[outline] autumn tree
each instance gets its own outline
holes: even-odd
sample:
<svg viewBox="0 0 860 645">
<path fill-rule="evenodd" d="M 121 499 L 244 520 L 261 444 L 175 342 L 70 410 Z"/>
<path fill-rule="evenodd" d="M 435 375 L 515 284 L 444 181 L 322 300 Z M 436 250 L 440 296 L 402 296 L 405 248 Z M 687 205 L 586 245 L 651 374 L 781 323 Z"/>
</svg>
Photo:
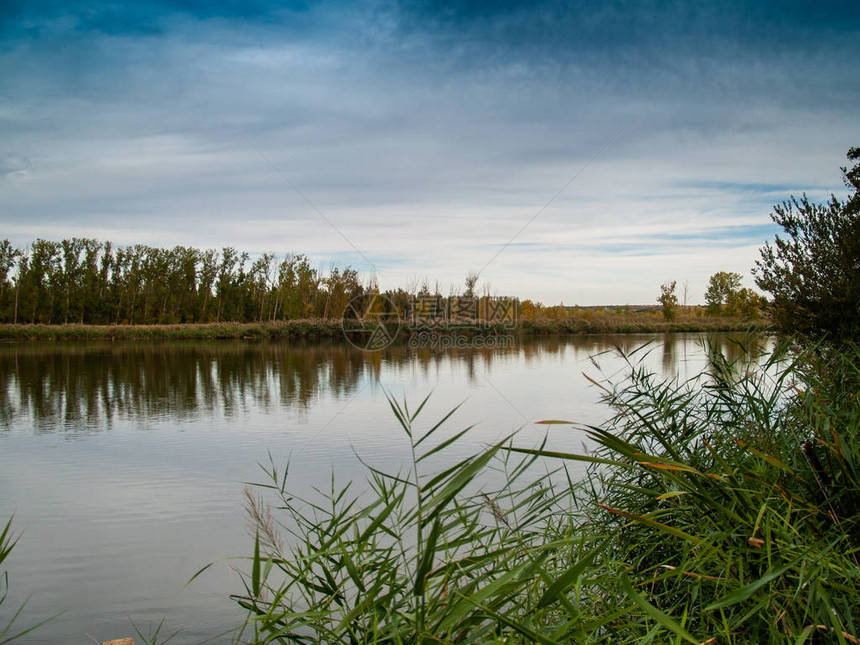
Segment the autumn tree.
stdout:
<svg viewBox="0 0 860 645">
<path fill-rule="evenodd" d="M 348 304 L 352 299 L 363 295 L 364 289 L 356 270 L 348 267 L 342 270 L 333 266 L 328 276 L 322 281 L 327 290 L 322 318 L 342 318 Z"/>
<path fill-rule="evenodd" d="M 540 306 L 535 304 L 532 300 L 526 299 L 520 303 L 520 316 L 522 320 L 534 320 L 538 318 Z"/>
<path fill-rule="evenodd" d="M 726 314 L 730 315 L 732 313 L 729 304 L 734 301 L 741 287 L 742 277 L 739 273 L 720 271 L 710 277 L 708 288 L 705 295 L 705 299 L 707 304 L 706 311 L 707 315 L 717 315 Z"/>
<path fill-rule="evenodd" d="M 665 320 L 670 321 L 675 319 L 678 306 L 678 300 L 675 293 L 676 287 L 676 280 L 669 283 L 661 284 L 661 294 L 657 300 L 662 306 L 662 312 Z"/>
<path fill-rule="evenodd" d="M 727 303 L 726 308 L 728 315 L 735 316 L 748 320 L 754 320 L 758 318 L 761 311 L 766 305 L 766 299 L 750 288 L 741 288 L 732 294 Z"/>
</svg>

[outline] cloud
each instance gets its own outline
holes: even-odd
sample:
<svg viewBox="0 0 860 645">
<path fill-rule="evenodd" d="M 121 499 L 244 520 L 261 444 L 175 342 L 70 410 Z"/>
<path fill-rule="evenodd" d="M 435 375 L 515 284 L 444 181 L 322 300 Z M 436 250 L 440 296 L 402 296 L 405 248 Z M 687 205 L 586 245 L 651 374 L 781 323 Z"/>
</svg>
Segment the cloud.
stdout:
<svg viewBox="0 0 860 645">
<path fill-rule="evenodd" d="M 769 231 L 770 206 L 803 189 L 818 200 L 841 190 L 838 171 L 848 147 L 858 143 L 856 61 L 860 48 L 854 7 L 720 4 L 695 9 L 684 4 L 470 3 L 249 3 L 145 2 L 121 9 L 114 3 L 58 3 L 8 4 L 0 56 L 0 193 L 3 233 L 21 245 L 38 236 L 96 235 L 116 242 L 306 252 L 323 264 L 335 261 L 370 267 L 317 212 L 317 208 L 372 261 L 389 287 L 416 273 L 459 283 L 467 270 L 479 270 L 574 176 L 581 173 L 487 268 L 484 276 L 501 291 L 552 302 L 651 302 L 660 282 L 673 276 L 703 285 L 714 270 L 748 271 Z M 270 162 L 310 199 L 310 204 L 271 167 Z"/>
</svg>

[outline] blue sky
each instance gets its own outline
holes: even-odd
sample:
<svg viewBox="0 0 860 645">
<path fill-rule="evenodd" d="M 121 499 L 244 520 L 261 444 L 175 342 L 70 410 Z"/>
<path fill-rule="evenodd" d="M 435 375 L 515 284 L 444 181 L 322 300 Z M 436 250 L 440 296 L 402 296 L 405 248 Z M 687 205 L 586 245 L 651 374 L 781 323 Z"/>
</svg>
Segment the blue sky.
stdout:
<svg viewBox="0 0 860 645">
<path fill-rule="evenodd" d="M 493 292 L 569 304 L 654 303 L 661 281 L 689 282 L 691 302 L 701 301 L 709 275 L 722 269 L 749 275 L 761 245 L 776 232 L 768 220 L 772 205 L 804 190 L 816 201 L 844 193 L 839 171 L 848 147 L 860 144 L 860 3 L 470 2 L 275 3 L 266 1 L 36 2 L 4 2 L 0 13 L 0 235 L 21 246 L 39 237 L 91 236 L 121 244 L 232 246 L 253 252 L 306 253 L 324 269 L 333 262 L 375 272 L 383 287 L 404 285 L 428 275 L 446 290 L 474 270 Z"/>
</svg>

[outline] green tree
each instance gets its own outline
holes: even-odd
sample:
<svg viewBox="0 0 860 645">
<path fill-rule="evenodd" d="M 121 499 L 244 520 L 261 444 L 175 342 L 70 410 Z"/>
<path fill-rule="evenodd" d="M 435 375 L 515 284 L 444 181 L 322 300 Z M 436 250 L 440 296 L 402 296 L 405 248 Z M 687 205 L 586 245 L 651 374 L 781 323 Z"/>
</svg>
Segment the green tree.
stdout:
<svg viewBox="0 0 860 645">
<path fill-rule="evenodd" d="M 276 259 L 274 254 L 264 253 L 252 263 L 248 274 L 246 283 L 251 304 L 250 311 L 246 311 L 246 319 L 252 319 L 260 321 L 270 318 L 269 309 L 271 305 L 271 296 L 275 291 L 274 286 Z"/>
<path fill-rule="evenodd" d="M 81 297 L 80 293 L 83 287 L 82 280 L 81 254 L 84 247 L 84 242 L 81 238 L 63 239 L 60 243 L 62 251 L 61 276 L 63 291 L 63 303 L 62 307 L 64 324 L 75 318 L 75 308 L 80 303 Z"/>
<path fill-rule="evenodd" d="M 218 272 L 219 253 L 213 249 L 208 249 L 200 254 L 200 265 L 198 288 L 198 299 L 200 302 L 200 311 L 199 322 L 209 322 L 210 317 L 207 313 L 207 307 L 213 292 L 213 288 Z"/>
<path fill-rule="evenodd" d="M 332 267 L 328 277 L 324 279 L 323 283 L 327 290 L 323 314 L 323 318 L 341 318 L 349 302 L 353 298 L 363 295 L 364 290 L 356 270 L 347 267 L 342 270 L 337 267 Z"/>
<path fill-rule="evenodd" d="M 17 249 L 13 247 L 8 239 L 4 239 L 0 241 L 0 321 L 7 322 L 11 320 L 11 307 L 9 303 L 11 302 L 12 288 L 13 283 L 10 279 L 12 271 L 21 252 Z"/>
<path fill-rule="evenodd" d="M 705 297 L 707 305 L 706 312 L 710 315 L 722 315 L 720 314 L 733 315 L 737 314 L 733 311 L 731 304 L 736 301 L 742 280 L 742 275 L 737 273 L 720 271 L 711 276 L 709 282 Z"/>
<path fill-rule="evenodd" d="M 774 208 L 772 220 L 784 230 L 784 236 L 777 235 L 772 245 L 768 243 L 761 250 L 761 257 L 754 270 L 756 285 L 772 295 L 771 316 L 778 329 L 810 338 L 825 337 L 838 341 L 857 338 L 860 334 L 860 148 L 854 147 L 848 151 L 847 157 L 853 164 L 849 169 L 842 168 L 844 182 L 849 190 L 849 198 L 843 202 L 833 196 L 824 204 L 811 203 L 804 193 L 800 199 L 793 197 Z"/>
<path fill-rule="evenodd" d="M 127 314 L 124 319 L 131 324 L 144 322 L 141 304 L 141 297 L 145 291 L 144 268 L 143 263 L 148 248 L 140 244 L 125 249 L 124 261 L 122 270 Z"/>
<path fill-rule="evenodd" d="M 247 253 L 240 254 L 232 247 L 223 247 L 216 285 L 216 293 L 218 301 L 216 320 L 232 321 L 242 319 L 239 310 L 241 306 L 241 286 L 244 280 L 244 264 L 248 257 Z"/>
<path fill-rule="evenodd" d="M 27 284 L 29 299 L 26 312 L 30 323 L 45 323 L 50 324 L 54 322 L 54 307 L 61 300 L 59 296 L 62 289 L 60 271 L 60 247 L 58 243 L 42 239 L 38 239 L 31 244 L 32 253 L 30 258 L 29 271 L 19 277 Z"/>
<path fill-rule="evenodd" d="M 201 252 L 191 247 L 176 246 L 170 251 L 171 271 L 169 282 L 170 300 L 170 322 L 197 322 L 195 309 L 197 297 L 197 268 Z"/>
<path fill-rule="evenodd" d="M 22 302 L 26 300 L 28 293 L 28 278 L 30 267 L 30 251 L 26 249 L 17 255 L 13 313 L 12 320 L 13 324 L 19 323 L 19 311 L 23 311 Z"/>
<path fill-rule="evenodd" d="M 657 300 L 662 306 L 662 312 L 665 320 L 670 321 L 675 319 L 678 306 L 678 300 L 675 293 L 676 285 L 676 280 L 669 283 L 661 284 L 661 294 Z"/>
<path fill-rule="evenodd" d="M 77 315 L 80 323 L 96 324 L 102 322 L 100 315 L 104 306 L 103 290 L 100 278 L 100 257 L 103 247 L 102 243 L 94 239 L 84 238 L 79 241 L 78 252 L 83 254 L 79 264 L 76 268 L 75 284 L 73 287 L 79 296 L 73 300 L 73 309 L 77 309 Z"/>
</svg>

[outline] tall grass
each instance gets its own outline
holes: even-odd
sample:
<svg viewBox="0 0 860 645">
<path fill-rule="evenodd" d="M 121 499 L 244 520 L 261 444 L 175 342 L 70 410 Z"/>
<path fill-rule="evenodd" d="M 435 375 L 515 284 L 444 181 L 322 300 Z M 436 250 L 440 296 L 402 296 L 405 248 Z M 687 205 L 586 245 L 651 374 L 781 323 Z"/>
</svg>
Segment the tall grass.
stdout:
<svg viewBox="0 0 860 645">
<path fill-rule="evenodd" d="M 74 324 L 58 325 L 36 324 L 0 324 L 0 340 L 170 340 L 261 339 L 319 337 L 340 337 L 344 333 L 339 321 L 317 319 L 269 322 L 244 323 L 240 322 L 128 325 L 102 325 Z"/>
<path fill-rule="evenodd" d="M 555 513 L 560 500 L 545 475 L 527 485 L 517 486 L 538 457 L 498 458 L 507 440 L 435 472 L 424 473 L 426 462 L 441 459 L 469 428 L 434 443 L 435 434 L 453 413 L 421 431 L 415 425 L 426 400 L 413 412 L 391 399 L 392 412 L 410 441 L 413 462 L 407 472 L 385 473 L 368 465 L 369 495 L 354 494 L 349 486 L 332 490 L 315 500 L 300 500 L 286 493 L 286 479 L 272 466 L 266 488 L 275 492 L 290 546 L 285 549 L 272 517 L 252 494 L 250 507 L 257 526 L 254 554 L 244 593 L 235 599 L 252 614 L 253 642 L 377 642 L 406 643 L 474 640 L 492 642 L 514 629 L 530 640 L 550 606 L 533 583 L 540 575 L 550 582 L 548 559 L 560 562 L 561 550 L 586 553 L 598 539 L 593 536 L 573 537 L 570 515 Z M 494 491 L 476 489 L 476 478 L 495 462 L 505 469 L 506 486 Z M 560 538 L 559 544 L 543 544 L 548 531 Z"/>
<path fill-rule="evenodd" d="M 860 411 L 857 395 L 832 381 L 855 375 L 860 362 L 857 350 L 844 350 L 826 371 L 804 357 L 790 356 L 783 348 L 771 354 L 761 365 L 728 364 L 720 354 L 712 353 L 710 373 L 687 383 L 658 379 L 632 360 L 627 381 L 606 387 L 606 400 L 616 412 L 607 429 L 590 430 L 600 447 L 596 454 L 612 462 L 594 473 L 597 482 L 587 510 L 591 526 L 615 532 L 609 554 L 618 567 L 623 592 L 656 621 L 655 627 L 693 642 L 779 643 L 786 642 L 858 642 L 860 583 L 858 519 Z M 617 631 L 634 641 L 647 639 L 649 631 L 620 624 Z"/>
<path fill-rule="evenodd" d="M 235 322 L 120 325 L 68 324 L 0 324 L 0 341 L 103 340 L 184 340 L 334 338 L 344 338 L 342 321 L 323 319 L 298 319 L 285 321 L 242 323 Z M 628 316 L 608 315 L 589 317 L 574 317 L 558 320 L 521 320 L 518 325 L 512 328 L 499 324 L 486 327 L 471 328 L 454 325 L 434 327 L 435 332 L 464 334 L 494 334 L 521 333 L 525 335 L 615 333 L 706 332 L 744 331 L 750 329 L 763 329 L 766 324 L 760 321 L 752 322 L 729 318 L 703 316 L 668 322 L 657 317 L 637 314 Z M 387 324 L 389 333 L 395 336 L 398 332 L 404 337 L 422 331 L 421 325 L 403 321 L 402 325 Z M 351 323 L 350 337 L 359 338 L 358 323 Z M 377 323 L 367 323 L 368 329 L 365 333 L 368 337 Z"/>
<path fill-rule="evenodd" d="M 559 319 L 520 320 L 519 330 L 524 334 L 531 335 L 562 334 L 654 333 L 723 332 L 739 332 L 751 330 L 764 330 L 768 325 L 763 321 L 749 321 L 738 318 L 714 317 L 707 316 L 687 317 L 672 321 L 666 321 L 659 317 L 646 314 L 617 315 L 608 313 L 589 317 L 575 316 Z"/>
<path fill-rule="evenodd" d="M 425 427 L 418 421 L 424 402 L 415 410 L 391 400 L 392 413 L 412 445 L 412 465 L 407 472 L 385 473 L 369 466 L 366 493 L 333 486 L 317 499 L 301 500 L 288 494 L 287 475 L 272 465 L 261 491 L 275 494 L 275 514 L 257 494 L 250 495 L 256 538 L 243 593 L 235 599 L 250 612 L 246 636 L 251 642 L 340 643 L 565 643 L 860 643 L 860 400 L 860 351 L 847 348 L 815 361 L 780 348 L 767 356 L 731 363 L 714 351 L 708 371 L 688 382 L 659 378 L 643 367 L 644 349 L 628 355 L 629 374 L 622 382 L 596 381 L 613 413 L 605 428 L 586 428 L 597 449 L 586 455 L 517 447 L 509 439 L 447 466 L 444 456 L 468 430 L 440 434 L 454 412 Z M 588 478 L 571 483 L 566 464 L 588 462 Z M 491 489 L 489 469 L 504 472 L 504 484 Z"/>
</svg>

